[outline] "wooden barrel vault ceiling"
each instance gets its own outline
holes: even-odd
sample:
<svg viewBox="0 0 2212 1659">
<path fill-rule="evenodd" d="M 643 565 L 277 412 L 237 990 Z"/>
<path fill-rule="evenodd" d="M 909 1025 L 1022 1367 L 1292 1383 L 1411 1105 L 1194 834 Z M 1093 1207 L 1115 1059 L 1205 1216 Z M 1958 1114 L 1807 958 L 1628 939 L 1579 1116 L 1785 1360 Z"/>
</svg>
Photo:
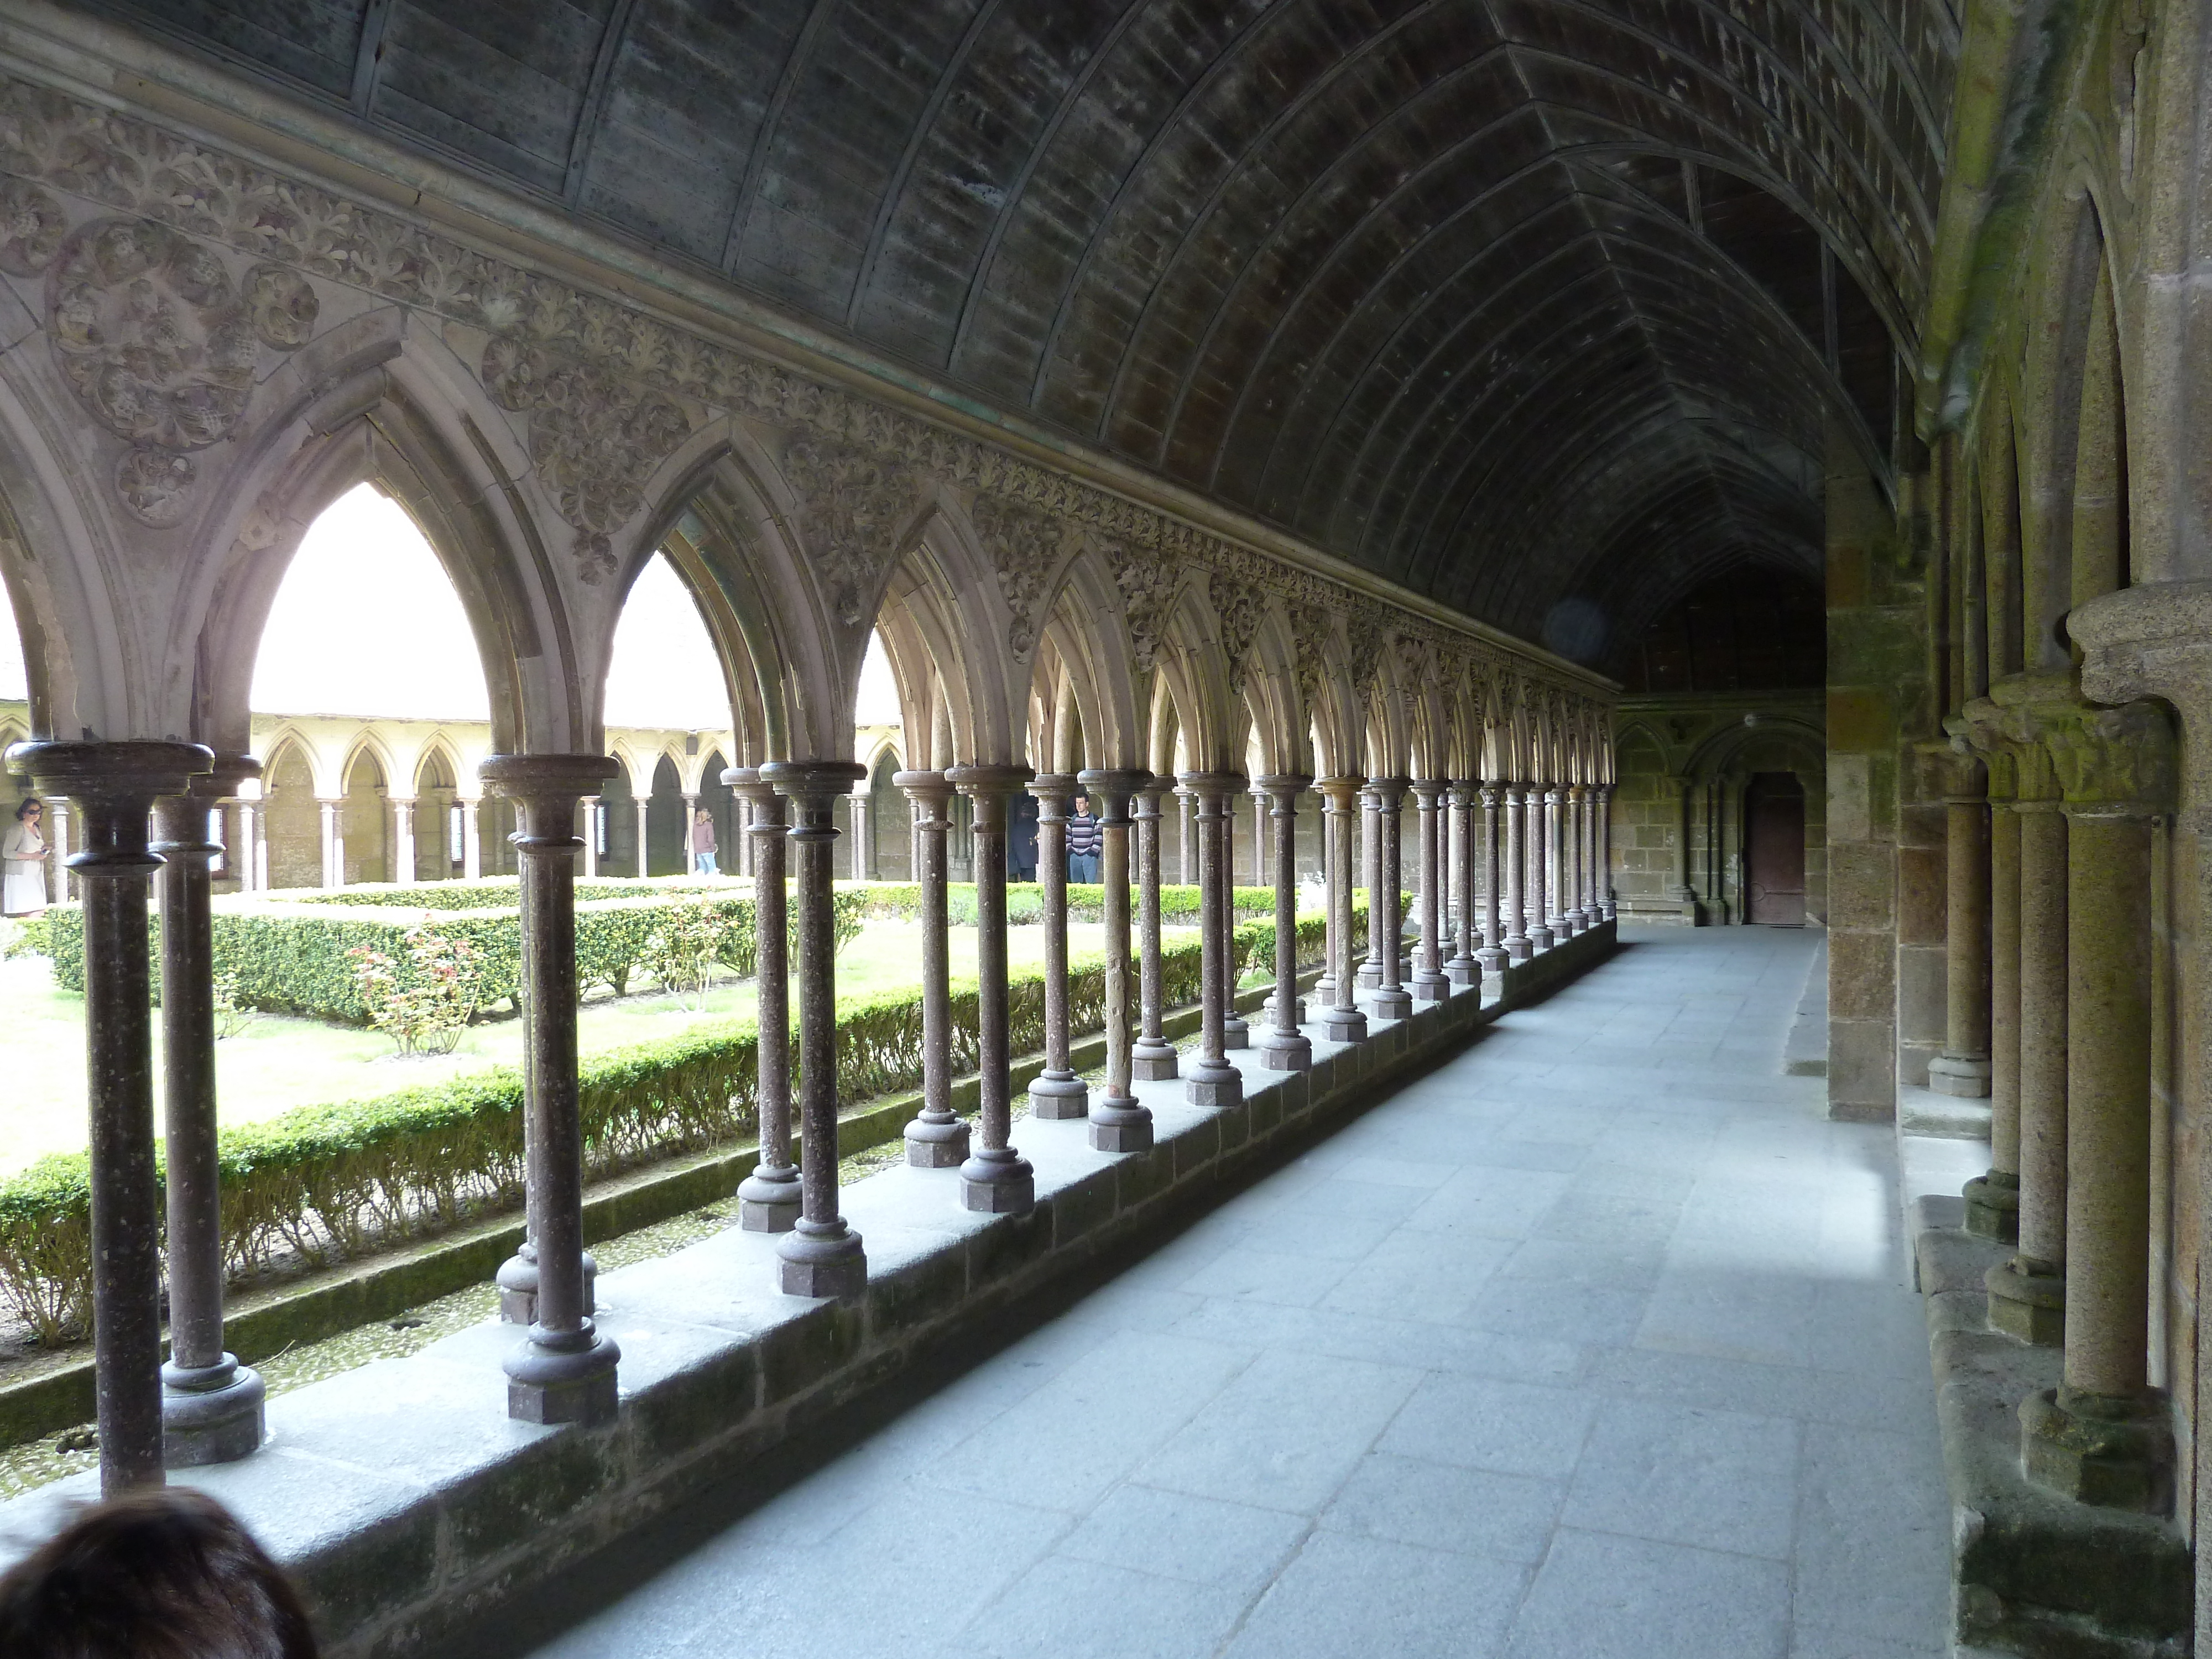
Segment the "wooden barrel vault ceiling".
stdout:
<svg viewBox="0 0 2212 1659">
<path fill-rule="evenodd" d="M 1841 412 L 1879 472 L 1891 453 L 1894 363 L 1911 350 L 1930 244 L 1959 27 L 1942 0 L 101 0 L 97 8 L 659 250 L 974 397 L 1165 475 L 1452 605 L 1595 661 L 1715 574 L 1743 563 L 1818 575 L 1825 420 Z"/>
</svg>

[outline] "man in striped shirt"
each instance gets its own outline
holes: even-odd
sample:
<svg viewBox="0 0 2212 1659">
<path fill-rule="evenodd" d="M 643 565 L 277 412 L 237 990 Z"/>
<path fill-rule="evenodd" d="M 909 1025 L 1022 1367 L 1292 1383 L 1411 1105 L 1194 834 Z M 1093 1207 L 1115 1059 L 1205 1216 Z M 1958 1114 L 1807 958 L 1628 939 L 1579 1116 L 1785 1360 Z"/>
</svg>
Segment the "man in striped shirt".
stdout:
<svg viewBox="0 0 2212 1659">
<path fill-rule="evenodd" d="M 1065 826 L 1068 881 L 1078 884 L 1095 884 L 1098 880 L 1102 836 L 1097 819 L 1089 812 L 1087 797 L 1078 794 Z"/>
</svg>

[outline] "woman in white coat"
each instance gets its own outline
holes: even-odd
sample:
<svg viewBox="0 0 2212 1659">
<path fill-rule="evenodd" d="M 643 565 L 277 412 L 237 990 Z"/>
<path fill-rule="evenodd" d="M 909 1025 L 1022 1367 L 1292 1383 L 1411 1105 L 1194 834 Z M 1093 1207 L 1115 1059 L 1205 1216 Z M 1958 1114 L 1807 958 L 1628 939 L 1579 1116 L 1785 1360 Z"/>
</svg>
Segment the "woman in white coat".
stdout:
<svg viewBox="0 0 2212 1659">
<path fill-rule="evenodd" d="M 43 805 L 37 798 L 26 798 L 15 811 L 14 823 L 0 847 L 0 915 L 13 916 L 33 915 L 43 911 L 48 905 L 46 866 L 49 848 L 43 836 Z"/>
</svg>

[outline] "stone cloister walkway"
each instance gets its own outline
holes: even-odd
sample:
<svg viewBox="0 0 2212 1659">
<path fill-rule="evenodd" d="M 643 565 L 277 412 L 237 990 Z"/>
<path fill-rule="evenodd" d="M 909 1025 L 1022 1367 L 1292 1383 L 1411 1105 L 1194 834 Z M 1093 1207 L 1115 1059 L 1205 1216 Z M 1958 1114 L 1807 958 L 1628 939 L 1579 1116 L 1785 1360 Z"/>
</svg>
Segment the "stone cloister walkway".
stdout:
<svg viewBox="0 0 2212 1659">
<path fill-rule="evenodd" d="M 1899 1242 L 1892 1132 L 1826 1121 L 1820 1080 L 1782 1076 L 1782 1047 L 1817 944 L 1807 932 L 1625 931 L 1629 948 L 1542 1006 L 1508 1016 L 1478 1043 L 739 1520 L 661 1529 L 609 1565 L 633 1588 L 549 1642 L 542 1627 L 509 1638 L 547 1659 L 922 1656 L 1514 1656 L 1516 1659 L 1920 1659 L 1945 1652 L 1948 1523 L 1923 1325 Z"/>
</svg>

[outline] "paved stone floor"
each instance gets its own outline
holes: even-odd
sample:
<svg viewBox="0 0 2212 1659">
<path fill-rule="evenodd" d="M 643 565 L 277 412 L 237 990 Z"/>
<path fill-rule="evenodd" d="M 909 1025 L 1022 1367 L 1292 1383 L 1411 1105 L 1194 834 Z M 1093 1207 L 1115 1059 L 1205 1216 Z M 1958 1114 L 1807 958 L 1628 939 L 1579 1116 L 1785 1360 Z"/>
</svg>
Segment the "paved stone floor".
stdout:
<svg viewBox="0 0 2212 1659">
<path fill-rule="evenodd" d="M 1899 1243 L 1892 1133 L 1824 1121 L 1820 1079 L 1783 1076 L 1782 1049 L 1817 939 L 1796 931 L 1655 929 L 1545 1006 L 1509 1016 L 1481 1042 L 744 1517 L 627 1565 L 635 1589 L 538 1650 L 540 1659 L 1013 1655 L 1557 1659 L 1935 1659 L 1944 1649 L 1947 1517 L 1923 1328 Z"/>
</svg>

